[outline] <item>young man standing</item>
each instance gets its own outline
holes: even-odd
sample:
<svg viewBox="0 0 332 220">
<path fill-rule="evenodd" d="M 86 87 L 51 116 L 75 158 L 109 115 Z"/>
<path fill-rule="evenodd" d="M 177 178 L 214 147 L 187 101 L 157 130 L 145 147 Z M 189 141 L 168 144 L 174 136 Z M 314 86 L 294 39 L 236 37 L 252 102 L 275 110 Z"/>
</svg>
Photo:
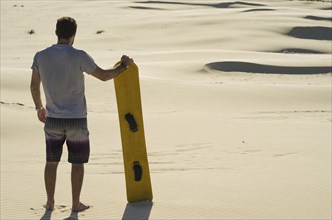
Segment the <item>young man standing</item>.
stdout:
<svg viewBox="0 0 332 220">
<path fill-rule="evenodd" d="M 84 163 L 88 162 L 90 153 L 89 134 L 87 126 L 87 109 L 84 88 L 84 72 L 104 81 L 112 79 L 118 75 L 129 66 L 133 64 L 133 60 L 127 56 L 122 56 L 120 65 L 116 68 L 105 70 L 97 66 L 92 58 L 85 52 L 72 47 L 75 38 L 77 27 L 76 21 L 72 18 L 68 17 L 64 17 L 57 20 L 56 29 L 56 34 L 58 38 L 58 42 L 50 47 L 36 53 L 33 61 L 31 83 L 30 87 L 33 100 L 36 108 L 38 119 L 45 124 L 44 128 L 46 141 L 46 163 L 44 175 L 47 197 L 47 201 L 44 207 L 49 210 L 54 210 L 54 195 L 55 191 L 57 167 L 61 158 L 64 142 L 66 142 L 68 149 L 68 162 L 72 163 L 71 177 L 72 187 L 72 212 L 82 212 L 90 207 L 80 202 L 80 196 L 84 174 Z M 40 87 L 41 82 L 44 89 L 46 101 L 45 109 L 41 100 Z"/>
</svg>

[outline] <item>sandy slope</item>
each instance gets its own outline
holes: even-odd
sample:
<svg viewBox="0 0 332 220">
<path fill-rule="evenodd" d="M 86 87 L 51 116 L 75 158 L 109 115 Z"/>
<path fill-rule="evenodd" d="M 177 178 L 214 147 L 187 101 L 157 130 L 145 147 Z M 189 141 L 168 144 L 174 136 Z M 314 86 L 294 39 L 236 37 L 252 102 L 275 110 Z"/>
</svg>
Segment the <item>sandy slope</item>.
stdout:
<svg viewBox="0 0 332 220">
<path fill-rule="evenodd" d="M 55 1 L 1 1 L 1 204 L 0 219 L 94 219 L 331 219 L 331 23 L 331 1 L 171 1 Z M 133 56 L 140 69 L 146 136 L 154 194 L 154 203 L 127 205 L 126 201 L 120 137 L 113 82 L 102 83 L 87 75 L 86 80 L 92 150 L 90 163 L 86 167 L 86 173 L 82 196 L 83 201 L 93 206 L 89 211 L 77 214 L 70 212 L 70 166 L 66 161 L 65 151 L 59 168 L 56 195 L 57 208 L 53 213 L 45 212 L 42 207 L 45 197 L 43 181 L 44 151 L 43 125 L 37 122 L 29 91 L 30 67 L 34 53 L 55 42 L 54 27 L 56 19 L 65 15 L 72 16 L 78 21 L 79 27 L 75 47 L 84 49 L 89 52 L 101 67 L 111 67 L 123 53 Z M 28 34 L 32 29 L 36 33 Z"/>
</svg>

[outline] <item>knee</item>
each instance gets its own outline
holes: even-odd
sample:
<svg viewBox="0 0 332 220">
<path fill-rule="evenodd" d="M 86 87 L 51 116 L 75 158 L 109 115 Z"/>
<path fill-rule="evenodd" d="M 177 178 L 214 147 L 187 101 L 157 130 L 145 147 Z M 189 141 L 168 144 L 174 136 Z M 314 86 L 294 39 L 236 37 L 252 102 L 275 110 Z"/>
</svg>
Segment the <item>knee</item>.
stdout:
<svg viewBox="0 0 332 220">
<path fill-rule="evenodd" d="M 57 168 L 59 163 L 57 162 L 47 162 L 46 164 L 46 168 L 51 169 L 56 169 Z"/>
<path fill-rule="evenodd" d="M 74 163 L 72 165 L 72 172 L 80 172 L 84 171 L 84 164 L 80 164 Z"/>
</svg>

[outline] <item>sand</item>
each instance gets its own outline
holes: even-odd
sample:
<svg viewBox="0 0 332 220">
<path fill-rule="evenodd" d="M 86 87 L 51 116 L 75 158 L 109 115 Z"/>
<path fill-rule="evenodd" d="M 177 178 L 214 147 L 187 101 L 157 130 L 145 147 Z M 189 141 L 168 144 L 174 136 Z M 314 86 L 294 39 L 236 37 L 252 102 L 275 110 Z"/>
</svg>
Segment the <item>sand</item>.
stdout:
<svg viewBox="0 0 332 220">
<path fill-rule="evenodd" d="M 69 1 L 1 1 L 1 219 L 124 219 L 331 219 L 331 68 L 332 64 L 331 17 L 331 1 L 270 0 L 220 1 L 103 1 L 91 0 Z M 56 209 L 52 212 L 46 212 L 42 207 L 46 199 L 43 181 L 45 154 L 43 124 L 38 122 L 29 89 L 31 73 L 30 68 L 34 53 L 57 42 L 54 33 L 56 19 L 63 16 L 73 16 L 77 21 L 79 26 L 74 46 L 87 51 L 102 68 L 112 67 L 124 53 L 133 57 L 140 69 L 141 88 L 146 137 L 154 197 L 153 203 L 127 204 L 118 118 L 113 82 L 101 82 L 90 76 L 86 76 L 86 90 L 91 147 L 91 161 L 85 166 L 86 172 L 81 199 L 93 207 L 82 213 L 71 213 L 70 165 L 65 150 L 58 171 L 56 194 Z"/>
</svg>

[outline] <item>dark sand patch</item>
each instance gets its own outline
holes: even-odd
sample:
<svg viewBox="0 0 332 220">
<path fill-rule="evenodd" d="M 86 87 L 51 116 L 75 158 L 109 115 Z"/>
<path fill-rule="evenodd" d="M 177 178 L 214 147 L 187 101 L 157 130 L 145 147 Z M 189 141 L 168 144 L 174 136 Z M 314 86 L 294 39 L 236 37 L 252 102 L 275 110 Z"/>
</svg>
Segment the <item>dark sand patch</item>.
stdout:
<svg viewBox="0 0 332 220">
<path fill-rule="evenodd" d="M 251 6 L 266 6 L 262 4 L 244 2 L 240 1 L 229 2 L 225 2 L 216 4 L 211 3 L 211 4 L 206 3 L 206 4 L 199 3 L 181 2 L 162 1 L 139 1 L 134 3 L 151 4 L 170 4 L 179 5 L 198 6 L 202 6 L 218 8 L 229 8 L 235 6 L 233 5 Z"/>
<path fill-rule="evenodd" d="M 266 65 L 262 64 L 245 62 L 233 61 L 226 61 L 224 62 L 215 62 L 206 64 L 205 67 L 209 70 L 219 71 L 224 72 L 242 72 L 253 73 L 274 74 L 321 74 L 332 73 L 332 66 L 286 66 Z"/>
<path fill-rule="evenodd" d="M 298 38 L 304 39 L 323 40 L 332 40 L 332 28 L 328 27 L 318 26 L 315 26 L 311 27 L 295 27 L 290 30 L 287 34 L 287 35 Z"/>
</svg>

